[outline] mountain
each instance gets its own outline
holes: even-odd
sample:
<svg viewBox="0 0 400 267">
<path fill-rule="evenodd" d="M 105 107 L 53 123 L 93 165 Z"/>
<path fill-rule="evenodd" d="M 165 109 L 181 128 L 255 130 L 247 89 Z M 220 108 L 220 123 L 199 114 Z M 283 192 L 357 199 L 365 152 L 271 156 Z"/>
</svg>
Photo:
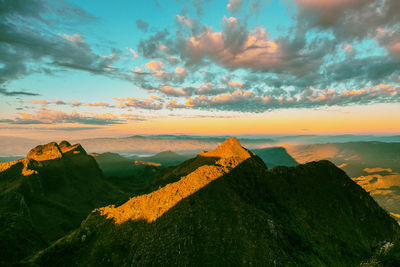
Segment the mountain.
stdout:
<svg viewBox="0 0 400 267">
<path fill-rule="evenodd" d="M 134 161 L 122 156 L 117 153 L 106 152 L 101 154 L 95 153 L 89 153 L 93 156 L 106 177 L 115 176 L 127 176 L 135 174 L 135 166 Z"/>
<path fill-rule="evenodd" d="M 75 141 L 82 144 L 88 151 L 101 153 L 106 152 L 113 152 L 123 154 L 153 154 L 162 151 L 172 151 L 190 153 L 197 153 L 202 150 L 212 149 L 220 143 L 224 141 L 224 139 L 220 137 L 199 137 L 177 136 L 129 136 L 131 137 L 117 138 L 100 138 L 77 140 Z M 244 143 L 250 147 L 258 147 L 273 143 L 273 140 L 268 138 L 261 138 L 257 139 L 243 139 Z"/>
<path fill-rule="evenodd" d="M 345 171 L 348 175 L 374 197 L 374 198 L 380 205 L 393 214 L 400 224 L 400 143 L 368 142 L 350 142 L 348 143 L 337 143 L 319 144 L 295 146 L 286 146 L 287 152 L 300 163 L 304 163 L 317 160 L 330 160 Z"/>
<path fill-rule="evenodd" d="M 0 164 L 0 265 L 9 264 L 25 257 L 44 247 L 79 226 L 81 222 L 92 209 L 111 203 L 119 203 L 129 196 L 110 184 L 105 180 L 101 171 L 93 157 L 87 154 L 80 144 L 72 145 L 65 141 L 59 144 L 54 142 L 44 145 L 37 146 L 28 152 L 25 158 L 15 161 Z"/>
<path fill-rule="evenodd" d="M 190 156 L 181 155 L 175 152 L 169 150 L 167 151 L 163 151 L 152 156 L 146 157 L 138 157 L 141 161 L 145 161 L 157 163 L 161 164 L 163 166 L 174 166 L 179 164 L 190 158 Z"/>
<path fill-rule="evenodd" d="M 37 254 L 25 263 L 42 266 L 109 266 L 188 265 L 231 266 L 244 265 L 267 266 L 357 266 L 362 262 L 378 261 L 397 263 L 400 227 L 369 195 L 340 169 L 328 161 L 313 162 L 293 167 L 275 167 L 270 171 L 257 155 L 241 146 L 237 139 L 230 138 L 211 151 L 203 151 L 198 156 L 179 165 L 165 170 L 164 179 L 158 178 L 163 184 L 148 193 L 132 198 L 120 206 L 110 205 L 94 210 L 78 229 Z"/>
<path fill-rule="evenodd" d="M 102 154 L 94 153 L 90 153 L 94 158 L 103 172 L 106 180 L 123 191 L 130 195 L 134 195 L 147 190 L 154 177 L 163 167 L 158 163 L 136 160 L 124 157 L 116 153 L 107 152 Z"/>
<path fill-rule="evenodd" d="M 293 167 L 298 165 L 298 164 L 294 158 L 290 156 L 284 147 L 268 147 L 270 148 L 254 149 L 253 152 L 255 153 L 262 159 L 269 168 L 272 168 L 276 166 L 284 166 Z"/>
</svg>

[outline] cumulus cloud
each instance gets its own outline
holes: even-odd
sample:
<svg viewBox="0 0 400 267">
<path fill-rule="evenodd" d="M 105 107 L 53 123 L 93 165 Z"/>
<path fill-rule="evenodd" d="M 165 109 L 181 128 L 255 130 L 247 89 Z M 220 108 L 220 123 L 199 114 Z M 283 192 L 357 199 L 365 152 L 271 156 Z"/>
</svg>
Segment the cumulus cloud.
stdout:
<svg viewBox="0 0 400 267">
<path fill-rule="evenodd" d="M 164 64 L 162 61 L 151 61 L 147 63 L 146 62 L 146 66 L 149 70 L 154 71 L 160 70 Z"/>
</svg>

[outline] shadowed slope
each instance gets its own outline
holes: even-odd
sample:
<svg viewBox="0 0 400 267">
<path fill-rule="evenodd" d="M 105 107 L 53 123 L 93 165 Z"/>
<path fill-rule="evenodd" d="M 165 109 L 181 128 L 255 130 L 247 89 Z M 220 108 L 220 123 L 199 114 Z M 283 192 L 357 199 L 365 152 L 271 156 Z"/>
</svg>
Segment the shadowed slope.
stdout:
<svg viewBox="0 0 400 267">
<path fill-rule="evenodd" d="M 137 266 L 161 265 L 166 266 L 234 266 L 243 265 L 266 266 L 355 266 L 374 255 L 384 245 L 399 238 L 399 228 L 386 212 L 380 208 L 368 194 L 346 176 L 344 172 L 327 161 L 315 162 L 295 167 L 278 167 L 268 171 L 262 160 L 252 153 L 238 146 L 235 140 L 231 139 L 213 151 L 205 152 L 177 167 L 176 172 L 184 174 L 180 179 L 149 194 L 132 199 L 118 208 L 110 207 L 97 210 L 88 217 L 80 228 L 30 259 L 31 263 L 43 266 Z"/>
<path fill-rule="evenodd" d="M 287 147 L 288 151 L 298 162 L 303 163 L 310 161 L 326 159 L 331 161 L 346 172 L 349 176 L 373 196 L 378 203 L 388 211 L 394 214 L 400 214 L 400 143 L 368 142 L 349 142 L 347 143 L 337 143 L 291 146 Z M 400 222 L 400 217 L 394 216 Z"/>
</svg>

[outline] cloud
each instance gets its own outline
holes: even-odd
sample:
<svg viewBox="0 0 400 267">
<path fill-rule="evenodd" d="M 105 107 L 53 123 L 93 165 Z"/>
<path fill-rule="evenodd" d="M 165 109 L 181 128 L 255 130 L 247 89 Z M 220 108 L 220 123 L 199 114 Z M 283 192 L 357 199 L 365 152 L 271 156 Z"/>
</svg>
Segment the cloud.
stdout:
<svg viewBox="0 0 400 267">
<path fill-rule="evenodd" d="M 180 25 L 184 25 L 189 28 L 192 28 L 193 27 L 193 23 L 191 19 L 184 16 L 178 14 L 178 15 L 175 16 L 177 24 Z"/>
<path fill-rule="evenodd" d="M 90 130 L 101 129 L 104 127 L 98 126 L 78 127 L 70 126 L 72 127 L 40 127 L 28 126 L 30 127 L 22 126 L 5 126 L 7 127 L 0 126 L 0 129 L 19 130 L 23 129 L 27 130 L 31 130 L 50 131 L 68 131 L 66 132 L 73 131 L 81 131 Z"/>
<path fill-rule="evenodd" d="M 211 95 L 218 95 L 222 93 L 225 93 L 231 91 L 227 88 L 222 87 L 218 87 L 216 84 L 209 82 L 205 82 L 207 83 L 204 83 L 195 89 L 196 94 L 200 95 L 204 95 L 208 96 Z"/>
<path fill-rule="evenodd" d="M 79 113 L 75 111 L 71 113 L 67 113 L 62 111 L 51 110 L 44 108 L 38 110 L 35 114 L 19 113 L 19 116 L 14 119 L 4 119 L 0 120 L 0 122 L 12 124 L 46 124 L 69 123 L 73 123 L 93 125 L 107 125 L 120 124 L 124 123 L 123 121 L 110 113 L 98 114 L 84 115 Z"/>
<path fill-rule="evenodd" d="M 49 102 L 45 100 L 31 100 L 30 102 L 34 104 L 45 105 L 47 105 L 51 103 L 52 102 Z"/>
<path fill-rule="evenodd" d="M 131 48 L 128 49 L 131 54 L 132 54 L 133 58 L 135 58 L 135 59 L 139 58 L 139 55 Z"/>
<path fill-rule="evenodd" d="M 185 76 L 187 73 L 185 69 L 180 67 L 176 67 L 175 72 L 176 70 L 176 73 L 180 76 Z"/>
<path fill-rule="evenodd" d="M 244 2 L 243 0 L 229 0 L 227 6 L 228 10 L 233 13 L 236 13 L 240 11 Z"/>
<path fill-rule="evenodd" d="M 148 30 L 149 24 L 146 22 L 140 19 L 138 19 L 137 18 L 136 23 L 137 28 L 143 31 L 147 31 Z"/>
<path fill-rule="evenodd" d="M 400 19 L 400 2 L 396 0 L 375 1 L 373 0 L 328 0 L 324 1 L 310 0 L 296 0 L 295 2 L 299 9 L 298 20 L 298 26 L 306 30 L 312 28 L 331 29 L 336 37 L 339 41 L 346 40 L 361 39 L 375 34 L 376 30 L 380 27 L 391 27 L 399 23 Z"/>
<path fill-rule="evenodd" d="M 111 75 L 106 69 L 119 59 L 115 50 L 112 56 L 104 56 L 96 54 L 85 40 L 83 36 L 77 33 L 68 34 L 61 31 L 67 28 L 66 22 L 72 25 L 95 20 L 95 18 L 76 6 L 63 1 L 47 1 L 33 0 L 29 2 L 29 5 L 20 3 L 20 1 L 6 0 L 1 4 L 8 7 L 0 10 L 2 18 L 0 22 L 1 33 L 0 50 L 2 65 L 0 69 L 0 86 L 33 73 L 44 72 L 48 73 L 62 69 L 69 69 L 85 71 L 96 74 Z M 57 17 L 56 21 L 53 20 Z"/>
<path fill-rule="evenodd" d="M 0 94 L 6 96 L 38 96 L 41 94 L 31 92 L 23 91 L 10 91 L 4 88 L 0 88 Z M 1 69 L 0 71 L 1 73 Z M 1 77 L 0 79 L 1 81 Z"/>
<path fill-rule="evenodd" d="M 281 95 L 267 94 L 259 94 L 246 90 L 237 90 L 230 93 L 225 93 L 210 97 L 205 95 L 186 98 L 186 103 L 180 103 L 176 101 L 168 103 L 167 107 L 171 109 L 177 108 L 206 109 L 246 112 L 263 112 L 269 110 L 284 108 L 311 108 L 329 106 L 344 106 L 352 104 L 384 103 L 389 102 L 396 102 L 400 100 L 400 86 L 391 86 L 382 84 L 374 87 L 370 87 L 357 90 L 345 90 L 341 92 L 336 92 L 332 90 L 322 90 L 310 88 L 301 92 L 296 95 L 292 96 L 284 90 Z"/>
<path fill-rule="evenodd" d="M 141 55 L 147 58 L 157 58 L 162 56 L 160 49 L 159 51 L 159 47 L 169 34 L 170 33 L 166 30 L 155 33 L 146 40 L 141 40 L 138 45 L 137 49 Z"/>
<path fill-rule="evenodd" d="M 147 63 L 146 62 L 146 66 L 149 70 L 154 71 L 160 70 L 164 64 L 162 61 L 151 61 Z"/>
<path fill-rule="evenodd" d="M 110 104 L 105 102 L 96 102 L 92 103 L 88 103 L 86 104 L 87 106 L 96 107 L 110 107 Z"/>
<path fill-rule="evenodd" d="M 30 100 L 29 102 L 33 104 L 35 104 L 45 106 L 52 104 L 57 105 L 68 105 L 68 104 L 74 107 L 84 106 L 93 107 L 111 107 L 113 106 L 106 102 L 103 102 L 85 103 L 78 101 L 72 101 L 68 103 L 62 100 L 55 100 L 51 101 L 43 100 Z"/>
<path fill-rule="evenodd" d="M 149 98 L 137 98 L 133 97 L 121 98 L 113 98 L 114 100 L 119 102 L 119 107 L 122 108 L 135 108 L 142 109 L 155 110 L 159 110 L 163 108 L 163 103 L 162 99 L 156 96 L 152 96 Z"/>
<path fill-rule="evenodd" d="M 400 32 L 397 30 L 386 30 L 382 28 L 378 28 L 376 37 L 378 41 L 382 46 L 386 48 L 388 52 L 392 57 L 397 59 L 400 60 Z"/>
<path fill-rule="evenodd" d="M 161 87 L 160 85 L 159 91 L 169 96 L 177 96 L 175 97 L 182 96 L 188 96 L 192 94 L 193 90 L 192 88 L 173 88 L 172 86 L 166 85 L 162 85 Z"/>
</svg>

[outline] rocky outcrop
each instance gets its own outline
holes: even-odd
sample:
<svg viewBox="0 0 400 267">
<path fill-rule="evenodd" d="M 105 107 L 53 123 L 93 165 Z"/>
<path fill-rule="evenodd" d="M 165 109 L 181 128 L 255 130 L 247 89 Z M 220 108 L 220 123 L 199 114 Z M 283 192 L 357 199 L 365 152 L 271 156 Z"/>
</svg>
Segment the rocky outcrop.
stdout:
<svg viewBox="0 0 400 267">
<path fill-rule="evenodd" d="M 45 161 L 49 160 L 58 159 L 62 157 L 62 153 L 57 143 L 56 142 L 52 142 L 45 145 L 39 145 L 34 148 L 27 153 L 26 159 L 32 159 L 38 161 Z"/>
<path fill-rule="evenodd" d="M 86 153 L 80 144 L 72 145 L 65 140 L 59 144 L 52 142 L 48 144 L 37 146 L 28 152 L 26 158 L 16 161 L 0 164 L 0 266 L 5 265 L 9 266 L 59 238 L 78 226 L 88 213 L 94 209 L 108 204 L 127 199 L 127 195 L 107 182 L 94 158 Z"/>
</svg>

